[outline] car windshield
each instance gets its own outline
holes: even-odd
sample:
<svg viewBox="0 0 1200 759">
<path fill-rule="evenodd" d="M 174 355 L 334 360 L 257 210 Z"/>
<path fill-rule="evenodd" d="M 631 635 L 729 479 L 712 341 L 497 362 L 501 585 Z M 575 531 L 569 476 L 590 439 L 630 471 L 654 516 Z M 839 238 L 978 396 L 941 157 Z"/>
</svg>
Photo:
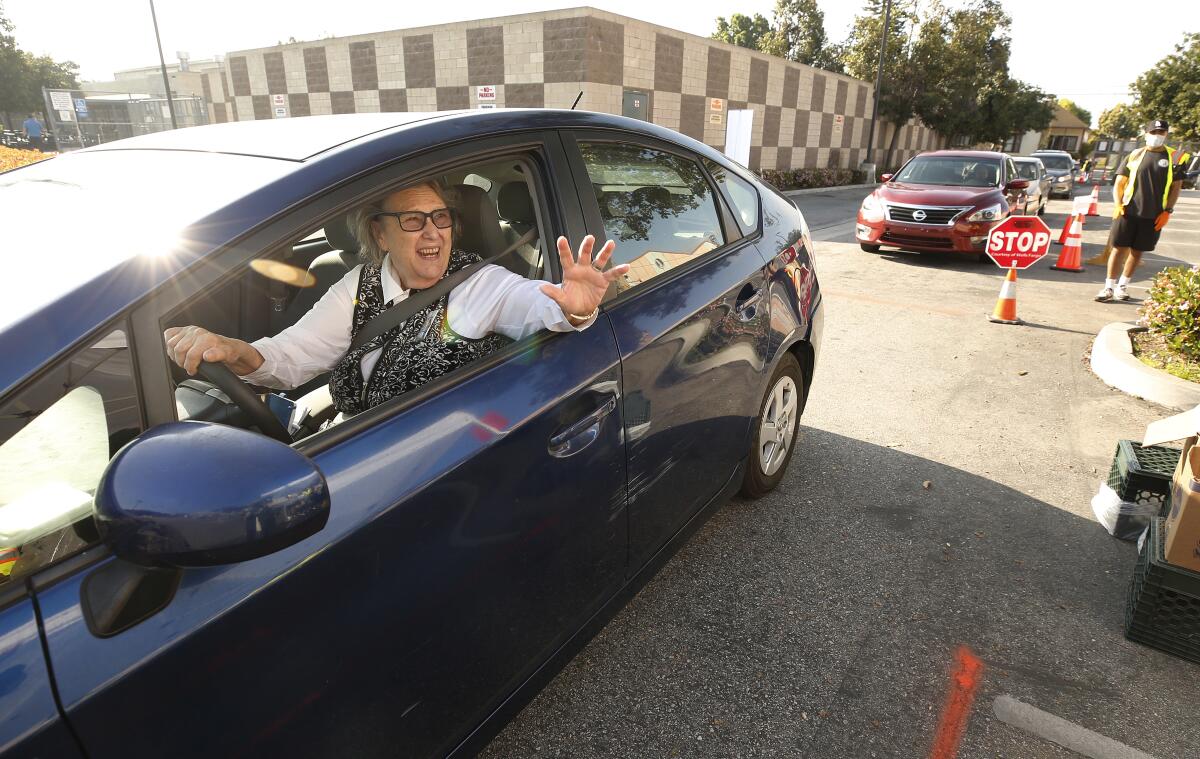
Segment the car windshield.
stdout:
<svg viewBox="0 0 1200 759">
<path fill-rule="evenodd" d="M 1037 165 L 1032 162 L 1015 162 L 1018 177 L 1026 179 L 1036 180 L 1038 177 Z"/>
<path fill-rule="evenodd" d="M 914 158 L 899 172 L 894 181 L 927 184 L 982 187 L 999 185 L 1000 161 L 990 159 L 981 159 L 969 156 L 931 156 Z"/>
<path fill-rule="evenodd" d="M 1059 155 L 1039 155 L 1038 157 L 1048 170 L 1065 171 L 1070 171 L 1073 167 L 1073 160 L 1067 156 Z"/>
</svg>

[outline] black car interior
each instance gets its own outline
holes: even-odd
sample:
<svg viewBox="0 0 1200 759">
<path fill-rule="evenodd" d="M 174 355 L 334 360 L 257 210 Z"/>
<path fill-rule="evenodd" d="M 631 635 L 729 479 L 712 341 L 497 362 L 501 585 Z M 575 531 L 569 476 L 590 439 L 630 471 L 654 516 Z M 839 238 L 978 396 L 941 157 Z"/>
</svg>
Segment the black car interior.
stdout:
<svg viewBox="0 0 1200 759">
<path fill-rule="evenodd" d="M 241 274 L 172 315 L 163 327 L 195 324 L 217 333 L 249 341 L 278 333 L 296 323 L 332 286 L 362 262 L 358 243 L 350 226 L 350 214 L 342 214 L 326 222 L 322 228 L 265 257 L 288 266 L 274 269 L 292 273 L 289 277 L 267 276 L 248 266 Z M 440 176 L 458 216 L 454 246 L 490 258 L 511 246 L 533 229 L 536 236 L 496 261 L 497 265 L 530 279 L 547 278 L 544 265 L 548 243 L 538 231 L 541 227 L 529 178 L 532 172 L 524 160 L 510 159 L 453 171 Z M 202 376 L 190 377 L 172 363 L 177 411 L 180 419 L 198 419 L 247 428 L 261 428 L 224 390 Z M 311 435 L 336 416 L 327 388 L 328 374 L 323 374 L 290 391 L 267 390 L 266 399 L 284 421 L 291 414 L 293 441 Z M 290 411 L 295 405 L 304 410 L 300 414 Z"/>
</svg>

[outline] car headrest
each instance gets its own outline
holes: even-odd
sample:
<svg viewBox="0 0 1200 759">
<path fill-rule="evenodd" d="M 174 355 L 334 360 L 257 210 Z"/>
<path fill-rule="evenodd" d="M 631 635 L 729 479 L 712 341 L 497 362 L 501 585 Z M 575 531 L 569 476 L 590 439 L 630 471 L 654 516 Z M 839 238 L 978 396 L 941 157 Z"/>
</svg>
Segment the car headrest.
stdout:
<svg viewBox="0 0 1200 759">
<path fill-rule="evenodd" d="M 349 222 L 350 214 L 331 219 L 324 227 L 325 236 L 332 249 L 339 250 L 352 255 L 357 255 L 359 251 L 359 244 L 351 229 Z"/>
<path fill-rule="evenodd" d="M 498 209 L 500 217 L 506 220 L 522 222 L 532 224 L 535 218 L 534 211 L 528 188 L 524 182 L 515 181 L 504 184 L 501 188 L 498 195 Z"/>
<path fill-rule="evenodd" d="M 499 253 L 505 246 L 505 239 L 499 223 L 499 218 L 491 200 L 483 189 L 473 185 L 462 184 L 451 187 L 457 198 L 456 205 L 460 219 L 460 225 L 454 247 L 486 257 Z"/>
<path fill-rule="evenodd" d="M 648 187 L 641 187 L 633 191 L 631 199 L 635 206 L 647 205 L 652 206 L 660 213 L 665 213 L 671 206 L 671 194 L 666 188 L 657 186 L 650 186 Z"/>
</svg>

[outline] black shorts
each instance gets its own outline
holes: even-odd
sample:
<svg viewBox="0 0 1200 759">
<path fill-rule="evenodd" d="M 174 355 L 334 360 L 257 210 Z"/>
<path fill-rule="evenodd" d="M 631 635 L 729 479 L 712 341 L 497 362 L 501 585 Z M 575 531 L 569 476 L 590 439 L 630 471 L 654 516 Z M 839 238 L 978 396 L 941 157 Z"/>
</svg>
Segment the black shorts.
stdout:
<svg viewBox="0 0 1200 759">
<path fill-rule="evenodd" d="M 1148 252 L 1154 250 L 1161 233 L 1153 228 L 1156 220 L 1123 215 L 1114 221 L 1115 227 L 1113 241 L 1114 247 L 1129 248 L 1141 252 Z"/>
</svg>

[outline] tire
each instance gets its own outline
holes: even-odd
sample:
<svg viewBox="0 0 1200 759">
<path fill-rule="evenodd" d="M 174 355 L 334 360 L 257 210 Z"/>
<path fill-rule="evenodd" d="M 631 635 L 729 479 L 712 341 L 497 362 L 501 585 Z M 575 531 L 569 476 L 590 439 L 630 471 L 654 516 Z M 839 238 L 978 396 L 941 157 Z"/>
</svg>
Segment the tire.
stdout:
<svg viewBox="0 0 1200 759">
<path fill-rule="evenodd" d="M 776 487 L 783 478 L 791 460 L 798 437 L 800 417 L 804 408 L 806 385 L 803 373 L 795 357 L 789 353 L 781 358 L 767 386 L 767 390 L 759 406 L 759 412 L 752 426 L 748 460 L 741 491 L 742 496 L 753 499 L 764 496 Z M 767 432 L 767 441 L 763 442 L 764 425 L 778 420 L 784 416 L 783 428 L 775 435 Z"/>
<path fill-rule="evenodd" d="M 864 251 L 870 253 L 878 253 L 882 247 L 879 245 L 872 245 L 860 243 L 860 248 Z"/>
</svg>

